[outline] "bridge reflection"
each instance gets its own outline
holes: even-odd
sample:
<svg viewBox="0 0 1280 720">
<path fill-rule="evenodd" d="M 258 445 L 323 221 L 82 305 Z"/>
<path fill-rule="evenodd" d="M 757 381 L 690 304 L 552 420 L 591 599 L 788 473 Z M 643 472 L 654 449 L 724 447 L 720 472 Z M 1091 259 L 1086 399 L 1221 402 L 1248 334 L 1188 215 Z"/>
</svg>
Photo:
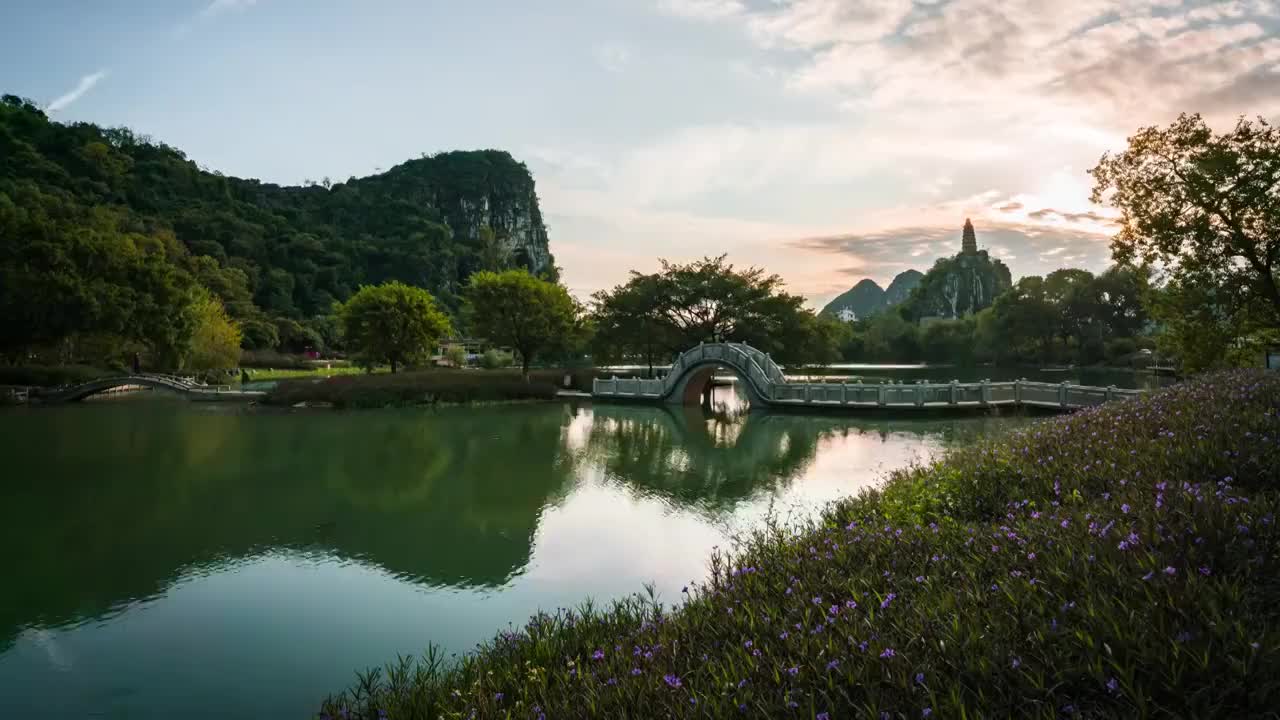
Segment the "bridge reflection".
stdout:
<svg viewBox="0 0 1280 720">
<path fill-rule="evenodd" d="M 709 415 L 696 408 L 600 405 L 588 410 L 557 404 L 442 411 L 291 414 L 142 400 L 8 411 L 0 415 L 0 450 L 6 461 L 5 502 L 0 505 L 0 544 L 11 552 L 5 575 L 6 599 L 0 606 L 0 651 L 24 628 L 59 626 L 104 616 L 129 603 L 162 594 L 188 572 L 213 570 L 272 550 L 299 550 L 358 560 L 420 585 L 483 589 L 503 586 L 528 565 L 542 514 L 564 501 L 579 483 L 599 477 L 707 516 L 728 513 L 757 494 L 787 487 L 814 462 L 825 439 L 848 433 L 954 432 L 962 423 L 744 413 L 738 405 L 719 403 Z"/>
</svg>

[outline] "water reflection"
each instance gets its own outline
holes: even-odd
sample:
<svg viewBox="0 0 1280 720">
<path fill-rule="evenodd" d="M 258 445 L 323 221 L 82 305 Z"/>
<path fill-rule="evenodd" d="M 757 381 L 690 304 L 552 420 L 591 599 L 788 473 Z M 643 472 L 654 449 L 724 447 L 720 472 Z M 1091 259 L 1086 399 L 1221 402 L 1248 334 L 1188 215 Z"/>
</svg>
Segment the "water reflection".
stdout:
<svg viewBox="0 0 1280 720">
<path fill-rule="evenodd" d="M 873 483 L 882 471 L 1011 421 L 1006 419 L 773 415 L 748 412 L 728 390 L 720 390 L 711 411 L 633 406 L 536 405 L 427 412 L 275 413 L 157 401 L 107 401 L 67 407 L 13 409 L 0 412 L 0 452 L 6 461 L 0 517 L 6 591 L 0 594 L 0 712 L 17 707 L 25 717 L 84 715 L 105 703 L 128 717 L 157 717 L 189 708 L 193 697 L 228 716 L 267 710 L 304 714 L 318 695 L 349 680 L 354 669 L 438 642 L 458 651 L 543 607 L 616 597 L 654 579 L 673 598 L 681 583 L 700 575 L 709 548 L 778 507 L 807 510 Z M 55 688 L 72 687 L 53 709 L 39 709 Z"/>
</svg>

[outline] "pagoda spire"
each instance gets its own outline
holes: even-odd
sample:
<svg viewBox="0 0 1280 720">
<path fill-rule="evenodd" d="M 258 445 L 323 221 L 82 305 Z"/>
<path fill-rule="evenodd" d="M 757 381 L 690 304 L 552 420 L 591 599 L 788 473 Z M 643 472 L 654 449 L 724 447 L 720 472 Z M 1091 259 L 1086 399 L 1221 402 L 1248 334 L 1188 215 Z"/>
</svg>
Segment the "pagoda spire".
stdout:
<svg viewBox="0 0 1280 720">
<path fill-rule="evenodd" d="M 966 218 L 963 228 L 962 243 L 962 254 L 977 254 L 976 234 L 973 226 L 970 220 Z"/>
</svg>

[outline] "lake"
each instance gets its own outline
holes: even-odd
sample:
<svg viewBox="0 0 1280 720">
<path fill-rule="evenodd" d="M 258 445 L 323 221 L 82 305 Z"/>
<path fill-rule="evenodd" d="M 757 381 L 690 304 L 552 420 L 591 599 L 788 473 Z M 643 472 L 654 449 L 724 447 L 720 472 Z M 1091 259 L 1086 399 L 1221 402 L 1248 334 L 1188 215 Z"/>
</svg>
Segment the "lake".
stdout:
<svg viewBox="0 0 1280 720">
<path fill-rule="evenodd" d="M 719 388 L 714 411 L 561 403 L 428 411 L 278 412 L 200 404 L 154 396 L 94 400 L 79 405 L 0 409 L 0 448 L 6 468 L 0 530 L 6 561 L 0 604 L 0 717 L 48 718 L 307 717 L 325 695 L 351 684 L 355 671 L 436 645 L 461 653 L 537 610 L 619 598 L 653 584 L 662 600 L 677 601 L 683 584 L 703 577 L 710 551 L 771 516 L 787 522 L 810 517 L 827 502 L 873 485 L 890 469 L 935 456 L 945 448 L 1028 421 L 1022 416 L 796 416 L 744 412 L 728 388 Z"/>
</svg>

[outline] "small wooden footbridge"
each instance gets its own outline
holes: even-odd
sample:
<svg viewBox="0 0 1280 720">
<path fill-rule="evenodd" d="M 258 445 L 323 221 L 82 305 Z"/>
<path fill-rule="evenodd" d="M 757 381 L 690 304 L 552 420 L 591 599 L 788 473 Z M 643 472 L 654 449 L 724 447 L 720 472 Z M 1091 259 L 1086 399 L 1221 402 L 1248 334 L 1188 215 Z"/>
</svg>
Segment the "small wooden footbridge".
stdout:
<svg viewBox="0 0 1280 720">
<path fill-rule="evenodd" d="M 704 343 L 681 354 L 675 361 L 665 377 L 652 379 L 626 378 L 596 379 L 593 383 L 593 398 L 605 401 L 625 401 L 690 405 L 699 403 L 717 372 L 727 370 L 735 374 L 753 406 L 768 408 L 803 408 L 840 410 L 889 409 L 897 410 L 1014 407 L 1032 407 L 1061 410 L 1073 410 L 1140 395 L 1142 391 L 1061 383 L 1045 383 L 1028 380 L 899 384 L 791 382 L 768 354 L 742 343 Z"/>
<path fill-rule="evenodd" d="M 227 385 L 209 385 L 189 376 L 146 373 L 97 378 L 83 383 L 55 388 L 31 388 L 28 395 L 30 401 L 49 403 L 73 402 L 101 394 L 130 389 L 149 389 L 167 391 L 194 401 L 254 401 L 263 397 L 265 392 L 239 390 Z"/>
</svg>

